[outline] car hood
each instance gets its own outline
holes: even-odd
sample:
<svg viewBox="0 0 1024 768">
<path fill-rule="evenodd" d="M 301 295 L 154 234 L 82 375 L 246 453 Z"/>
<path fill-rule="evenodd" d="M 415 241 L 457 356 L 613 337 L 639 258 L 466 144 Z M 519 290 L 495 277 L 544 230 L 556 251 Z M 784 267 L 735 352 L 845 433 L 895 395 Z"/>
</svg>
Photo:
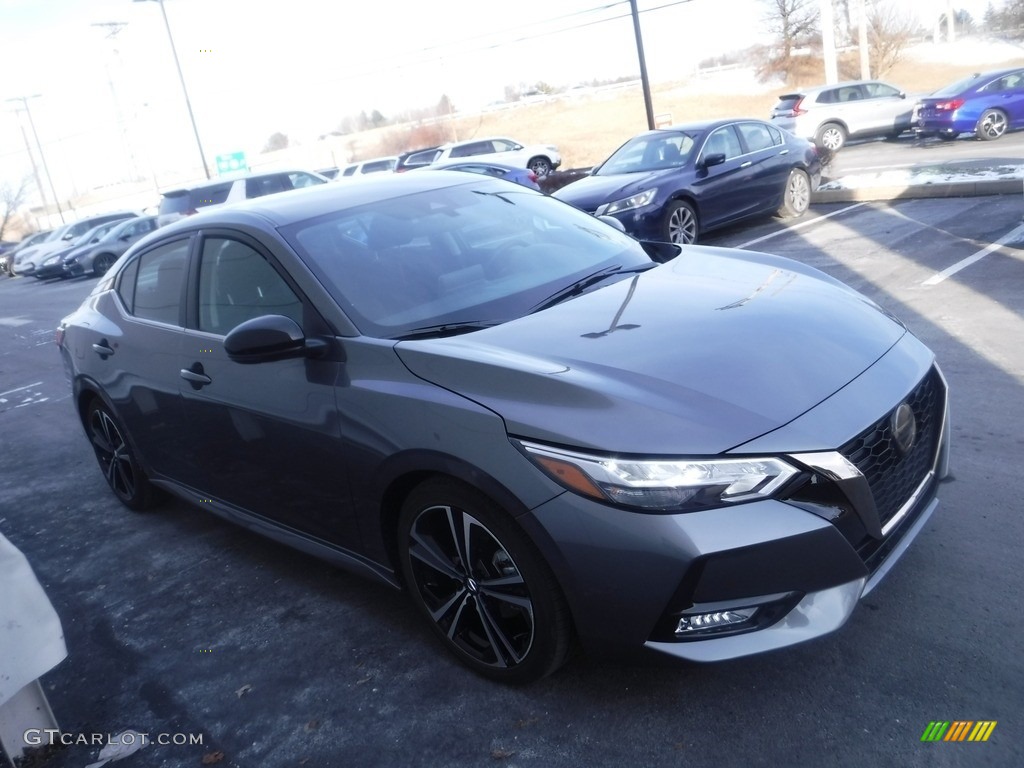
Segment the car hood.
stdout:
<svg viewBox="0 0 1024 768">
<path fill-rule="evenodd" d="M 658 181 L 667 175 L 678 173 L 679 169 L 672 169 L 603 176 L 588 176 L 571 183 L 554 192 L 553 196 L 587 212 L 593 212 L 602 204 L 624 198 L 657 185 Z"/>
<path fill-rule="evenodd" d="M 907 332 L 901 324 L 863 296 L 809 267 L 774 256 L 691 246 L 672 262 L 601 288 L 532 315 L 460 337 L 397 342 L 396 353 L 414 374 L 493 410 L 505 420 L 509 434 L 572 447 L 636 454 L 717 454 L 783 426 L 836 393 L 873 364 Z"/>
</svg>

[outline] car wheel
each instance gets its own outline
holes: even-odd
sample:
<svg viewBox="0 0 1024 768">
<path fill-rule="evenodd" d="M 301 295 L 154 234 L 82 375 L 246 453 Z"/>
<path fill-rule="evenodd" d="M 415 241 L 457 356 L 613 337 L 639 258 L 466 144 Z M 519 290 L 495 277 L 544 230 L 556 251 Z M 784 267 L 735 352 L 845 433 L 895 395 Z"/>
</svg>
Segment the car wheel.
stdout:
<svg viewBox="0 0 1024 768">
<path fill-rule="evenodd" d="M 158 499 L 156 491 L 142 470 L 126 437 L 125 431 L 105 405 L 100 400 L 94 400 L 88 409 L 86 426 L 89 438 L 102 472 L 113 492 L 124 505 L 135 511 L 142 511 L 154 505 Z"/>
<path fill-rule="evenodd" d="M 399 553 L 401 570 L 410 596 L 448 650 L 477 673 L 502 682 L 525 683 L 541 679 L 558 669 L 567 657 L 572 633 L 568 609 L 553 574 L 533 544 L 503 510 L 478 491 L 456 481 L 439 478 L 425 482 L 412 491 L 403 505 L 399 523 Z"/>
<path fill-rule="evenodd" d="M 699 233 L 699 227 L 698 218 L 695 210 L 689 203 L 679 200 L 675 200 L 670 202 L 666 208 L 663 221 L 663 234 L 666 241 L 678 244 L 691 244 L 696 243 Z"/>
<path fill-rule="evenodd" d="M 544 177 L 551 173 L 553 169 L 551 162 L 547 157 L 542 156 L 538 156 L 530 159 L 527 165 L 528 169 L 534 172 L 538 178 Z"/>
<path fill-rule="evenodd" d="M 839 151 L 845 144 L 847 137 L 846 130 L 840 125 L 836 123 L 827 123 L 818 130 L 815 141 L 819 148 L 834 153 Z"/>
<path fill-rule="evenodd" d="M 809 206 L 811 193 L 809 177 L 802 169 L 794 168 L 790 172 L 783 195 L 783 201 L 776 214 L 782 218 L 796 218 L 802 216 Z"/>
<path fill-rule="evenodd" d="M 102 276 L 108 271 L 115 261 L 113 254 L 100 254 L 94 259 L 93 270 L 94 275 L 98 277 Z"/>
<path fill-rule="evenodd" d="M 1006 114 L 1000 110 L 994 109 L 987 109 L 982 115 L 976 127 L 976 134 L 979 139 L 984 140 L 994 140 L 999 138 L 1007 131 L 1008 123 Z"/>
</svg>

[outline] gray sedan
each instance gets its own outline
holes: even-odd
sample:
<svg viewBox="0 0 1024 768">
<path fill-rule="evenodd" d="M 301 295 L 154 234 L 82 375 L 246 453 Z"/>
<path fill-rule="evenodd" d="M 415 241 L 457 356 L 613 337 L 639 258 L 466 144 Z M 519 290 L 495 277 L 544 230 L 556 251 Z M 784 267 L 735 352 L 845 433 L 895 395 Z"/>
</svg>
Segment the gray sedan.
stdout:
<svg viewBox="0 0 1024 768">
<path fill-rule="evenodd" d="M 696 661 L 726 660 L 818 638 L 839 628 L 898 560 L 933 513 L 948 454 L 946 385 L 931 352 L 898 321 L 854 290 L 803 264 L 768 254 L 637 241 L 588 214 L 531 190 L 474 174 L 438 171 L 327 185 L 217 208 L 162 228 L 134 246 L 58 329 L 57 341 L 73 391 L 72 402 L 111 492 L 130 510 L 148 509 L 166 493 L 407 593 L 441 644 L 473 671 L 504 683 L 537 680 L 564 664 L 575 641 L 592 655 L 631 654 Z"/>
<path fill-rule="evenodd" d="M 157 216 L 151 215 L 128 220 L 109 231 L 98 243 L 87 249 L 79 249 L 65 257 L 63 267 L 64 277 L 75 277 L 90 273 L 101 277 L 130 246 L 157 228 Z"/>
</svg>

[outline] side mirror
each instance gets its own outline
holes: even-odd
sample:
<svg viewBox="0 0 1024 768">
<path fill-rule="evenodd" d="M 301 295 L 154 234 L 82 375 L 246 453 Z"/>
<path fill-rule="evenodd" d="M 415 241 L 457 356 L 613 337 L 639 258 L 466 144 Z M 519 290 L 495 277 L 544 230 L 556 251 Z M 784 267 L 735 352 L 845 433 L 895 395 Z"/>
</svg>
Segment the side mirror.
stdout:
<svg viewBox="0 0 1024 768">
<path fill-rule="evenodd" d="M 714 153 L 705 156 L 701 162 L 702 168 L 707 168 L 722 164 L 724 163 L 726 158 L 724 153 Z"/>
<path fill-rule="evenodd" d="M 290 318 L 280 315 L 265 315 L 245 321 L 229 332 L 225 338 L 224 347 L 229 358 L 235 362 L 247 364 L 267 362 L 292 358 L 318 355 L 326 349 L 326 343 L 318 340 L 307 340 L 298 324 Z"/>
<path fill-rule="evenodd" d="M 652 260 L 658 263 L 666 263 L 679 256 L 682 252 L 682 246 L 672 243 L 656 241 L 641 241 L 640 245 Z"/>
</svg>

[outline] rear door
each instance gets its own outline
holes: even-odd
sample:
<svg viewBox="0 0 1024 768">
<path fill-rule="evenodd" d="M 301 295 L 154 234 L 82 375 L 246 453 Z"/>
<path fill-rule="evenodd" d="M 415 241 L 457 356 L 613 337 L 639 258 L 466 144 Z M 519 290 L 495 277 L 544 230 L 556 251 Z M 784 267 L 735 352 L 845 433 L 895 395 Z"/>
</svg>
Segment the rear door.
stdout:
<svg viewBox="0 0 1024 768">
<path fill-rule="evenodd" d="M 759 121 L 738 122 L 736 127 L 742 142 L 746 158 L 750 163 L 750 176 L 749 180 L 753 210 L 774 211 L 781 203 L 783 194 L 791 168 L 798 162 L 798 158 L 791 157 L 789 150 L 784 144 L 781 132 L 776 128 Z"/>
</svg>

